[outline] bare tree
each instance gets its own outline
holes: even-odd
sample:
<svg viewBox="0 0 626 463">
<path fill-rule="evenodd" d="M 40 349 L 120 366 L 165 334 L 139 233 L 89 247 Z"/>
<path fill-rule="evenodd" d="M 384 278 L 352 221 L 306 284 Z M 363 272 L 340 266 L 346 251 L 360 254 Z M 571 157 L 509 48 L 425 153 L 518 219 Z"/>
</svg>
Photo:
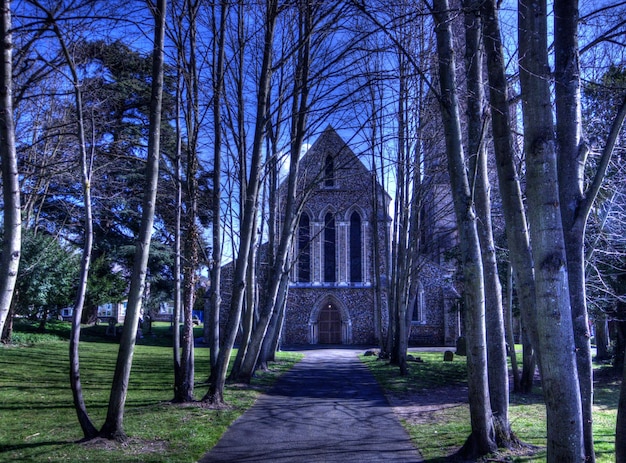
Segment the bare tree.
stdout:
<svg viewBox="0 0 626 463">
<path fill-rule="evenodd" d="M 17 276 L 20 258 L 21 244 L 21 213 L 19 184 L 13 115 L 12 56 L 13 42 L 11 28 L 11 1 L 5 0 L 2 4 L 2 16 L 0 20 L 0 39 L 2 43 L 2 63 L 0 71 L 0 155 L 2 162 L 3 218 L 4 231 L 0 271 L 0 336 L 3 332 L 5 324 L 12 302 Z"/>
<path fill-rule="evenodd" d="M 514 442 L 508 413 L 509 399 L 509 383 L 502 301 L 502 290 L 499 278 L 491 215 L 490 182 L 489 184 L 486 140 L 488 121 L 484 108 L 485 102 L 483 75 L 484 50 L 482 44 L 482 22 L 480 16 L 479 3 L 469 1 L 464 3 L 465 12 L 466 48 L 465 63 L 467 79 L 467 118 L 469 166 L 472 177 L 470 182 L 478 219 L 478 233 L 481 249 L 485 290 L 485 310 L 487 345 L 489 392 L 497 443 L 499 447 L 510 447 Z"/>
<path fill-rule="evenodd" d="M 148 145 L 148 157 L 146 167 L 146 184 L 143 202 L 141 228 L 137 243 L 126 315 L 110 396 L 106 420 L 100 431 L 101 436 L 111 439 L 122 440 L 127 439 L 123 427 L 123 416 L 129 380 L 146 277 L 146 271 L 153 226 L 158 179 L 160 147 L 161 118 L 164 72 L 164 40 L 165 34 L 166 0 L 157 0 L 156 4 L 148 3 L 154 18 L 155 24 L 153 50 L 152 81 L 152 90 L 150 108 L 150 127 Z"/>
<path fill-rule="evenodd" d="M 78 150 L 84 209 L 83 249 L 81 259 L 81 264 L 73 311 L 69 353 L 70 361 L 70 384 L 72 389 L 75 407 L 81 427 L 86 438 L 96 437 L 97 431 L 88 416 L 82 392 L 82 387 L 80 379 L 79 346 L 81 320 L 87 289 L 87 284 L 93 244 L 93 229 L 91 187 L 91 169 L 93 158 L 93 153 L 88 153 L 82 89 L 82 81 L 74 58 L 54 11 L 49 9 L 37 0 L 31 0 L 31 4 L 45 16 L 45 28 L 50 28 L 53 34 L 59 42 L 63 64 L 67 70 L 65 74 L 71 85 L 74 100 L 77 146 Z"/>
<path fill-rule="evenodd" d="M 263 142 L 266 132 L 268 95 L 270 87 L 273 59 L 273 46 L 276 21 L 279 11 L 277 0 L 266 0 L 263 28 L 264 32 L 261 62 L 259 74 L 253 142 L 250 166 L 246 168 L 245 158 L 246 153 L 240 151 L 241 171 L 243 178 L 249 172 L 245 187 L 245 201 L 241 204 L 242 212 L 242 219 L 239 240 L 239 251 L 234 263 L 234 267 L 232 295 L 224 339 L 219 352 L 215 373 L 211 375 L 211 379 L 208 391 L 202 400 L 215 404 L 221 404 L 225 401 L 223 394 L 229 361 L 239 326 L 246 290 L 246 285 L 251 248 L 256 232 L 255 224 L 257 215 Z"/>
<path fill-rule="evenodd" d="M 397 159 L 395 164 L 396 186 L 394 202 L 395 218 L 391 235 L 391 253 L 389 298 L 390 322 L 392 327 L 389 331 L 391 338 L 388 344 L 391 346 L 391 362 L 399 366 L 401 375 L 409 372 L 406 361 L 409 334 L 408 330 L 410 297 L 413 283 L 414 259 L 417 259 L 417 245 L 419 206 L 418 198 L 420 194 L 418 169 L 419 163 L 419 154 L 414 158 L 420 150 L 412 151 L 408 126 L 409 94 L 408 83 L 409 61 L 400 49 L 398 55 L 399 64 L 397 113 Z"/>
<path fill-rule="evenodd" d="M 505 72 L 505 61 L 499 22 L 499 14 L 495 0 L 482 1 L 481 14 L 483 25 L 483 35 L 489 84 L 489 99 L 491 110 L 491 126 L 493 136 L 499 187 L 502 202 L 510 260 L 518 294 L 524 337 L 531 339 L 531 345 L 536 337 L 534 324 L 535 316 L 535 287 L 532 257 L 526 216 L 516 159 L 515 141 L 508 96 L 508 85 Z M 532 361 L 532 350 L 525 348 L 524 373 L 528 375 L 528 379 L 525 383 L 528 387 L 532 387 L 535 365 Z"/>
<path fill-rule="evenodd" d="M 590 182 L 585 178 L 589 148 L 582 136 L 581 103 L 581 92 L 578 31 L 579 23 L 578 2 L 557 1 L 554 5 L 555 48 L 555 95 L 556 117 L 556 141 L 559 163 L 559 187 L 561 210 L 566 247 L 570 298 L 572 312 L 578 376 L 583 412 L 583 425 L 586 461 L 595 462 L 592 422 L 593 418 L 593 377 L 585 278 L 585 232 L 590 212 L 598 194 L 609 164 L 613 149 L 604 150 Z M 617 124 L 622 127 L 618 119 Z"/>
<path fill-rule="evenodd" d="M 193 311 L 195 302 L 200 260 L 200 232 L 198 225 L 199 184 L 198 180 L 199 166 L 198 155 L 201 120 L 201 110 L 199 94 L 201 65 L 197 38 L 198 30 L 199 3 L 186 0 L 171 5 L 180 8 L 171 15 L 177 19 L 174 25 L 172 34 L 176 49 L 176 59 L 180 76 L 177 83 L 182 89 L 177 89 L 178 93 L 180 114 L 184 123 L 177 122 L 177 129 L 182 132 L 177 135 L 179 159 L 184 158 L 184 178 L 182 175 L 182 163 L 175 176 L 181 176 L 177 185 L 183 192 L 180 212 L 184 213 L 184 225 L 182 216 L 178 233 L 182 235 L 182 242 L 177 252 L 182 253 L 177 278 L 182 278 L 182 284 L 176 289 L 183 294 L 176 294 L 178 316 L 182 314 L 182 334 L 176 333 L 180 359 L 175 370 L 174 402 L 189 402 L 193 400 L 195 369 L 194 360 Z M 175 319 L 175 329 L 179 329 L 180 319 Z"/>
<path fill-rule="evenodd" d="M 433 15 L 436 25 L 437 47 L 439 63 L 440 103 L 445 136 L 449 172 L 460 243 L 466 304 L 465 325 L 468 347 L 467 351 L 469 399 L 472 433 L 461 451 L 467 455 L 483 455 L 494 450 L 496 446 L 491 407 L 489 399 L 485 326 L 485 305 L 482 260 L 474 207 L 467 175 L 461 131 L 461 121 L 455 74 L 455 61 L 453 52 L 449 5 L 447 0 L 435 0 L 433 4 Z"/>
<path fill-rule="evenodd" d="M 547 412 L 548 461 L 584 461 L 584 451 L 581 399 L 577 373 L 566 255 L 563 223 L 561 219 L 555 134 L 551 106 L 545 103 L 551 101 L 549 82 L 550 78 L 547 37 L 547 8 L 545 2 L 530 2 L 519 0 L 518 27 L 520 77 L 524 128 L 524 150 L 526 155 L 528 212 L 535 270 L 537 347 Z"/>
<path fill-rule="evenodd" d="M 80 379 L 79 346 L 82 316 L 86 293 L 93 242 L 93 227 L 91 189 L 91 169 L 93 157 L 88 154 L 87 149 L 84 114 L 83 109 L 82 84 L 74 60 L 53 13 L 37 1 L 33 0 L 32 4 L 44 12 L 60 44 L 65 61 L 68 68 L 74 95 L 76 114 L 76 131 L 78 139 L 78 144 L 83 192 L 84 212 L 83 250 L 82 254 L 78 288 L 73 309 L 72 320 L 72 328 L 70 338 L 70 383 L 73 393 L 74 403 L 80 424 L 85 438 L 94 438 L 98 432 L 87 414 L 86 405 L 82 393 L 82 387 Z"/>
<path fill-rule="evenodd" d="M 210 330 L 207 338 L 210 345 L 210 358 L 211 376 L 217 369 L 217 361 L 219 352 L 220 330 L 221 283 L 222 247 L 222 185 L 222 134 L 221 122 L 222 114 L 221 107 L 224 89 L 224 73 L 225 51 L 226 23 L 228 8 L 228 2 L 220 1 L 219 26 L 215 21 L 211 24 L 214 36 L 218 37 L 212 57 L 213 61 L 213 113 L 212 111 L 214 130 L 213 165 L 212 222 L 212 257 L 210 270 L 211 282 L 210 311 L 205 322 L 205 328 Z M 212 18 L 217 17 L 214 12 Z"/>
<path fill-rule="evenodd" d="M 181 385 L 181 367 L 182 359 L 180 345 L 181 347 L 180 324 L 182 301 L 181 261 L 182 247 L 182 219 L 183 197 L 182 174 L 182 132 L 180 112 L 180 108 L 182 104 L 182 86 L 178 75 L 176 93 L 176 146 L 175 159 L 173 164 L 176 195 L 176 207 L 174 229 L 174 285 L 172 323 L 173 330 L 172 335 L 173 360 L 174 374 L 174 399 L 178 398 L 180 395 L 178 391 Z M 180 73 L 180 56 L 178 66 Z"/>
</svg>

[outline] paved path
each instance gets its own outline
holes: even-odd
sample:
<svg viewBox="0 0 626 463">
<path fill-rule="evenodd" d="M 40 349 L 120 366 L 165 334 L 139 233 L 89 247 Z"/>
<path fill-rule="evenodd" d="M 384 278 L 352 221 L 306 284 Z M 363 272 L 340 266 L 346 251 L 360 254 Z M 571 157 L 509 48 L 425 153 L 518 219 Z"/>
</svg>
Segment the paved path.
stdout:
<svg viewBox="0 0 626 463">
<path fill-rule="evenodd" d="M 269 393 L 261 396 L 255 405 L 234 422 L 214 448 L 201 459 L 200 463 L 226 462 L 233 463 L 263 463 L 376 462 L 421 462 L 422 459 L 384 397 L 380 388 L 367 368 L 357 358 L 359 351 L 346 349 L 305 350 L 305 358 L 283 376 Z"/>
</svg>

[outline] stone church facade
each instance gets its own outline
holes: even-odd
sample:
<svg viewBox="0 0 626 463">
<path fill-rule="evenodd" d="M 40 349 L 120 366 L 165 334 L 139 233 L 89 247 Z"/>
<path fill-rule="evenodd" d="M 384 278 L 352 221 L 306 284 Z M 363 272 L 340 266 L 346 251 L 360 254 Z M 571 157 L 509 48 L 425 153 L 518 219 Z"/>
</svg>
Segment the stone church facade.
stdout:
<svg viewBox="0 0 626 463">
<path fill-rule="evenodd" d="M 380 327 L 386 327 L 388 319 L 387 289 L 389 249 L 387 236 L 390 224 L 389 209 L 390 198 L 371 173 L 333 128 L 328 127 L 300 160 L 297 200 L 302 210 L 293 245 L 289 289 L 282 332 L 282 345 L 314 344 L 327 345 L 375 345 Z M 410 330 L 410 343 L 422 345 L 453 345 L 460 332 L 457 305 L 458 295 L 449 280 L 447 272 L 436 263 L 426 262 L 420 268 L 417 290 L 411 301 L 412 319 Z M 279 191 L 283 202 L 286 184 Z M 377 281 L 375 269 L 377 265 L 381 278 Z"/>
</svg>

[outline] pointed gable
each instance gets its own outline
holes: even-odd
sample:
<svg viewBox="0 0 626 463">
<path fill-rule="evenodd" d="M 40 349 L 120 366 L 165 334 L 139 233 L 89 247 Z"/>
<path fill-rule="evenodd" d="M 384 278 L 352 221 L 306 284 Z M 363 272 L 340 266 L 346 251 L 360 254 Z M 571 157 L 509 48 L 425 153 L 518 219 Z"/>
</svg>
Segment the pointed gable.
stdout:
<svg viewBox="0 0 626 463">
<path fill-rule="evenodd" d="M 379 190 L 379 199 L 382 209 L 386 211 L 389 201 L 389 197 L 382 189 L 372 174 L 335 130 L 332 126 L 328 126 L 304 155 L 300 162 L 298 189 L 298 194 L 307 204 L 308 209 L 316 217 L 321 217 L 324 208 L 331 209 L 333 213 L 345 212 L 352 208 L 357 207 L 363 210 L 371 209 L 373 199 L 372 195 L 374 184 Z"/>
</svg>

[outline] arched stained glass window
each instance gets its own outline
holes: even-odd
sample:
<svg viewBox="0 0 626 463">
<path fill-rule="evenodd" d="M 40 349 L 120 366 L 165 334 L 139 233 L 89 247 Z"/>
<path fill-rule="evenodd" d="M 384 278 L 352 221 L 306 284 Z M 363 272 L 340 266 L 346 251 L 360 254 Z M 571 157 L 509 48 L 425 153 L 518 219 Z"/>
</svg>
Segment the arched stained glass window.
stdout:
<svg viewBox="0 0 626 463">
<path fill-rule="evenodd" d="M 362 240 L 361 217 L 357 212 L 353 212 L 350 217 L 349 246 L 350 279 L 351 282 L 363 282 L 362 269 Z"/>
<path fill-rule="evenodd" d="M 324 222 L 325 226 L 324 231 L 324 282 L 336 282 L 336 236 L 335 219 L 331 213 L 327 213 Z"/>
<path fill-rule="evenodd" d="M 310 255 L 311 257 L 310 248 L 310 220 L 307 213 L 303 213 L 299 221 L 298 234 L 298 249 L 297 282 L 311 282 L 311 270 L 310 266 L 311 262 Z"/>
</svg>

